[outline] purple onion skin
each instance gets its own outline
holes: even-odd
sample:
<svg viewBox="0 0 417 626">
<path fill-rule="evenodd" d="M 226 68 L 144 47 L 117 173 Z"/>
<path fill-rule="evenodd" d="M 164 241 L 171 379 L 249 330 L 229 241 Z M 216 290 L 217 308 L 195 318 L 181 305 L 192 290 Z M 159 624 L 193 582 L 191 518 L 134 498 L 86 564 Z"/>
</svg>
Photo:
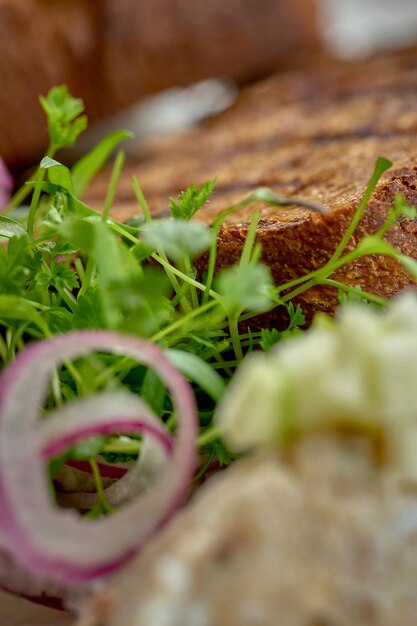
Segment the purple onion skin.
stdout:
<svg viewBox="0 0 417 626">
<path fill-rule="evenodd" d="M 78 563 L 76 558 L 66 556 L 62 557 L 39 551 L 30 534 L 17 521 L 16 512 L 9 496 L 7 482 L 0 472 L 0 525 L 14 558 L 18 555 L 28 572 L 52 578 L 54 582 L 60 581 L 65 588 L 87 586 L 93 581 L 104 578 L 127 563 L 146 541 L 172 514 L 175 509 L 182 503 L 195 467 L 196 459 L 195 443 L 198 431 L 198 424 L 194 397 L 190 385 L 168 361 L 159 348 L 145 340 L 135 337 L 129 337 L 108 331 L 75 331 L 70 333 L 32 344 L 18 354 L 14 362 L 4 370 L 0 379 L 0 417 L 5 420 L 4 405 L 9 395 L 22 393 L 18 386 L 19 374 L 22 368 L 38 368 L 41 359 L 46 359 L 49 367 L 53 367 L 56 360 L 71 359 L 94 350 L 130 355 L 145 365 L 152 367 L 166 383 L 181 417 L 172 455 L 173 471 L 166 474 L 165 486 L 169 484 L 171 491 L 166 491 L 164 505 L 152 518 L 154 526 L 150 524 L 142 536 L 132 536 L 132 544 L 129 536 L 119 554 L 104 559 L 99 555 L 92 554 L 92 564 Z M 33 451 L 35 464 L 42 462 L 45 450 Z M 52 443 L 52 447 L 61 445 L 62 438 Z M 53 451 L 47 449 L 47 457 Z M 167 439 L 166 448 L 170 447 Z M 159 497 L 155 491 L 155 498 Z"/>
<path fill-rule="evenodd" d="M 0 211 L 4 210 L 8 203 L 10 199 L 13 186 L 13 180 L 6 166 L 0 157 Z"/>
</svg>

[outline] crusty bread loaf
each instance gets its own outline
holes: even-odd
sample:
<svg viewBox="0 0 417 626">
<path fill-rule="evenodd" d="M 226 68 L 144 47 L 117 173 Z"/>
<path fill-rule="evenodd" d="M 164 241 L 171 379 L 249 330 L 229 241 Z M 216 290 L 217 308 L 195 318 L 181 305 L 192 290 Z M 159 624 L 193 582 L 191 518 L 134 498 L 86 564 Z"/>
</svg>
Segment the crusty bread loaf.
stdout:
<svg viewBox="0 0 417 626">
<path fill-rule="evenodd" d="M 217 189 L 210 204 L 198 215 L 210 223 L 223 208 L 236 202 L 258 186 L 267 186 L 284 197 L 296 196 L 320 202 L 330 211 L 323 217 L 301 208 L 282 210 L 263 206 L 258 238 L 263 247 L 263 259 L 271 268 L 278 285 L 324 264 L 340 240 L 355 210 L 373 170 L 376 158 L 383 154 L 395 163 L 379 184 L 351 244 L 355 243 L 365 233 L 374 232 L 380 227 L 396 193 L 401 193 L 411 205 L 417 206 L 417 51 L 413 50 L 393 56 L 381 57 L 360 65 L 325 64 L 313 70 L 290 72 L 255 85 L 244 92 L 234 107 L 200 129 L 156 145 L 145 161 L 129 164 L 121 185 L 115 216 L 126 219 L 139 212 L 129 187 L 132 173 L 138 176 L 151 207 L 156 211 L 166 211 L 169 196 L 175 196 L 191 182 L 198 183 L 217 176 Z M 382 296 L 391 296 L 410 283 L 409 277 L 393 260 L 381 257 L 369 257 L 340 270 L 337 278 Z M 239 257 L 253 206 L 228 217 L 219 237 L 219 265 L 227 265 Z M 302 295 L 299 300 L 309 317 L 316 309 L 332 312 L 337 302 L 337 294 L 331 287 L 317 287 Z M 403 220 L 386 238 L 406 253 L 417 258 L 417 220 Z M 104 194 L 105 175 L 90 190 L 90 200 L 98 206 Z"/>
<path fill-rule="evenodd" d="M 244 0 L 191 0 L 65 0 L 0 0 L 0 155 L 14 168 L 29 163 L 46 149 L 45 123 L 38 102 L 38 96 L 45 93 L 55 84 L 68 83 L 72 92 L 85 100 L 89 117 L 93 121 L 131 104 L 144 95 L 175 85 L 214 76 L 227 76 L 243 82 L 269 73 L 278 67 L 284 57 L 298 49 L 307 49 L 317 44 L 313 0 L 259 0 L 255 3 Z"/>
</svg>

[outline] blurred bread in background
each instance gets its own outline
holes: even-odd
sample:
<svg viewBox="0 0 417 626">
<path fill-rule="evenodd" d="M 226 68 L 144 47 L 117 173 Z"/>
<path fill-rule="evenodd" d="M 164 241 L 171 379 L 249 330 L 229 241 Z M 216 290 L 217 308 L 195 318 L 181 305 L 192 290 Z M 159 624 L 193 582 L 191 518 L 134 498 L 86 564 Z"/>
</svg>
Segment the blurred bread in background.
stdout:
<svg viewBox="0 0 417 626">
<path fill-rule="evenodd" d="M 314 0 L 209 0 L 93 0 L 0 0 L 0 155 L 14 171 L 34 162 L 44 152 L 47 142 L 45 125 L 38 101 L 39 94 L 45 94 L 53 85 L 66 83 L 73 94 L 84 99 L 90 120 L 94 122 L 131 104 L 144 96 L 175 85 L 184 85 L 209 77 L 229 77 L 241 84 L 272 73 L 319 46 L 316 28 Z"/>
</svg>

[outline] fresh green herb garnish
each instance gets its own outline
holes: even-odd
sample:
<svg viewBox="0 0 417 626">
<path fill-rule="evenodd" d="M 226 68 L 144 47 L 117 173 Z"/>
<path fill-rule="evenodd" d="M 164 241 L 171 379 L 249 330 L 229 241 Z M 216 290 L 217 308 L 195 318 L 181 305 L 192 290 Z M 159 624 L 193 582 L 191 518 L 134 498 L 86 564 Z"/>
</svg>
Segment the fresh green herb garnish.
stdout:
<svg viewBox="0 0 417 626">
<path fill-rule="evenodd" d="M 170 197 L 170 209 L 173 218 L 178 219 L 188 220 L 208 202 L 214 190 L 216 184 L 216 180 L 211 180 L 198 187 L 192 184 L 183 192 L 180 195 L 177 201 Z"/>
<path fill-rule="evenodd" d="M 274 286 L 270 270 L 259 261 L 261 250 L 255 236 L 261 213 L 254 212 L 239 263 L 216 273 L 216 240 L 223 220 L 234 211 L 257 200 L 275 206 L 286 206 L 296 201 L 277 197 L 268 189 L 259 189 L 222 213 L 211 227 L 190 220 L 210 198 L 215 186 L 214 179 L 200 186 L 190 185 L 177 200 L 170 198 L 171 219 L 154 220 L 136 178 L 131 182 L 144 218 L 125 225 L 109 217 L 125 157 L 120 151 L 116 158 L 102 215 L 81 200 L 90 182 L 128 132 L 113 133 L 79 161 L 71 170 L 53 158 L 57 150 L 73 143 L 87 124 L 81 101 L 71 97 L 65 87 L 58 87 L 40 101 L 47 117 L 50 142 L 49 149 L 34 177 L 12 200 L 11 209 L 19 205 L 31 194 L 31 202 L 24 221 L 2 216 L 0 220 L 0 236 L 8 239 L 7 247 L 0 246 L 0 359 L 4 366 L 29 342 L 76 328 L 108 328 L 147 337 L 167 349 L 169 358 L 194 385 L 199 406 L 201 429 L 199 440 L 209 465 L 217 459 L 218 464 L 227 465 L 232 459 L 211 425 L 214 408 L 235 369 L 246 353 L 255 349 L 269 350 L 274 344 L 300 332 L 306 322 L 302 310 L 292 302 L 295 297 L 314 286 L 324 284 L 338 289 L 345 297 L 362 299 L 383 306 L 386 300 L 339 282 L 331 277 L 339 268 L 365 255 L 384 254 L 397 260 L 417 279 L 417 262 L 401 253 L 382 238 L 400 216 L 415 217 L 415 211 L 399 195 L 377 234 L 364 237 L 354 249 L 347 248 L 381 175 L 392 164 L 386 159 L 378 159 L 374 173 L 349 228 L 329 261 L 322 267 L 282 285 Z M 165 389 L 157 378 L 126 358 L 100 355 L 74 363 L 65 363 L 54 376 L 48 409 L 78 395 L 121 385 L 140 393 L 174 430 L 175 418 Z M 97 475 L 96 455 L 101 454 L 110 462 L 135 458 L 140 449 L 140 440 L 127 437 L 105 437 L 88 443 L 81 458 L 91 458 L 93 475 Z M 273 329 L 250 330 L 250 318 L 281 306 L 290 319 L 284 332 Z M 204 252 L 208 253 L 207 273 L 201 277 L 193 262 Z M 317 205 L 297 199 L 297 203 L 320 211 Z M 80 444 L 72 455 L 81 454 Z M 98 493 L 103 494 L 98 476 Z"/>
</svg>

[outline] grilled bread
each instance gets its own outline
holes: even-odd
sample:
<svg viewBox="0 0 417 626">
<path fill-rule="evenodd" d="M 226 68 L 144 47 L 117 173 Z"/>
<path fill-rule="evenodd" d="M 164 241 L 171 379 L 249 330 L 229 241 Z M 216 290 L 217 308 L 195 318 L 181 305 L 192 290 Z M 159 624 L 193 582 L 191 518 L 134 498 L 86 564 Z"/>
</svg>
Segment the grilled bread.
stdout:
<svg viewBox="0 0 417 626">
<path fill-rule="evenodd" d="M 349 246 L 354 246 L 363 235 L 379 229 L 397 193 L 402 194 L 410 205 L 417 206 L 417 50 L 412 50 L 395 56 L 380 57 L 359 65 L 331 64 L 323 63 L 313 70 L 288 72 L 254 85 L 242 93 L 236 105 L 200 129 L 154 144 L 145 160 L 130 163 L 120 187 L 115 216 L 125 221 L 139 212 L 131 190 L 131 174 L 137 175 L 150 205 L 157 215 L 168 215 L 168 198 L 176 195 L 192 182 L 199 183 L 217 176 L 217 189 L 210 203 L 196 216 L 210 224 L 224 208 L 237 202 L 260 185 L 270 187 L 275 193 L 287 198 L 296 197 L 321 203 L 328 211 L 323 216 L 296 205 L 286 210 L 259 205 L 261 218 L 257 240 L 262 244 L 264 261 L 270 266 L 277 284 L 284 283 L 323 265 L 337 246 L 355 211 L 372 172 L 377 156 L 387 156 L 394 165 L 383 177 Z M 390 297 L 412 283 L 409 277 L 391 258 L 372 256 L 352 263 L 339 271 L 335 278 L 381 296 Z M 227 217 L 219 237 L 218 266 L 228 265 L 239 258 L 254 204 Z M 297 298 L 309 318 L 317 309 L 331 313 L 338 302 L 337 291 L 330 287 L 317 286 Z M 386 238 L 403 252 L 417 258 L 417 220 L 400 219 L 399 225 L 390 230 Z M 89 200 L 97 206 L 101 204 L 107 179 L 105 174 L 90 190 Z"/>
</svg>

